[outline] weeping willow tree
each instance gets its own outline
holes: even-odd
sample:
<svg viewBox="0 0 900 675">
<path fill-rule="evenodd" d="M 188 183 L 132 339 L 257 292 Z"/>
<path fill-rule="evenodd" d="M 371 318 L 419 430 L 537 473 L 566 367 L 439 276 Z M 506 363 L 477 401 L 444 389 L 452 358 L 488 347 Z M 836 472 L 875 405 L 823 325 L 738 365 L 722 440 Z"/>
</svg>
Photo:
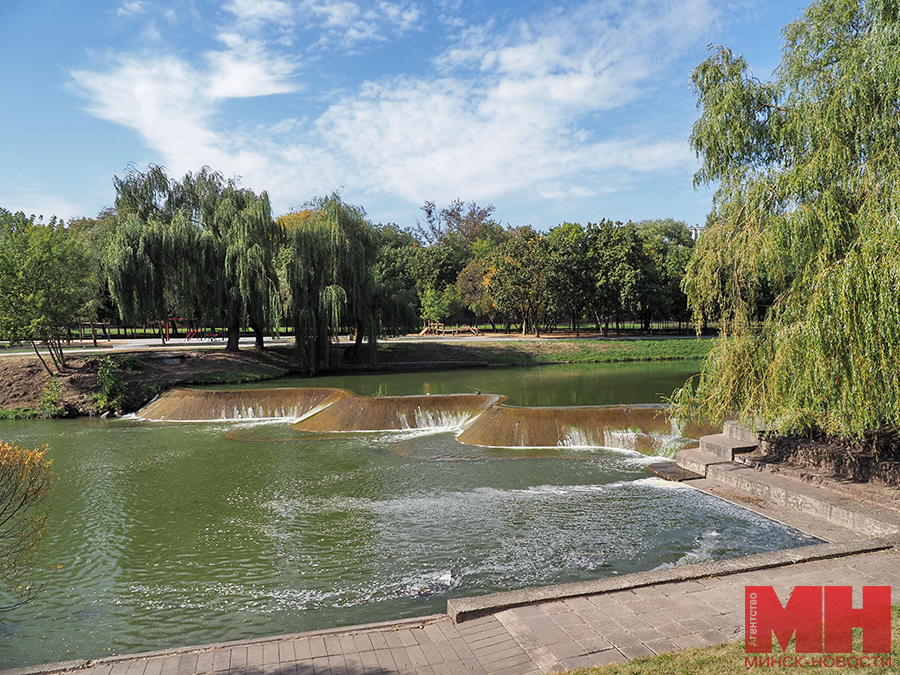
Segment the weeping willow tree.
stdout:
<svg viewBox="0 0 900 675">
<path fill-rule="evenodd" d="M 373 348 L 377 339 L 373 271 L 378 248 L 377 235 L 361 208 L 345 204 L 337 194 L 311 201 L 304 209 L 279 217 L 279 223 L 284 227 L 286 242 L 279 255 L 278 263 L 284 307 L 294 324 L 298 359 L 303 370 L 312 371 L 327 367 L 331 358 L 330 341 L 342 327 L 352 327 L 356 333 L 355 354 L 367 335 Z M 374 359 L 374 347 L 369 354 Z"/>
<path fill-rule="evenodd" d="M 708 229 L 700 238 L 684 282 L 698 325 L 708 318 L 719 320 L 723 336 L 705 363 L 698 381 L 675 395 L 677 414 L 719 418 L 729 413 L 766 422 L 785 432 L 813 429 L 856 439 L 870 431 L 900 429 L 900 117 L 900 20 L 896 1 L 820 0 L 810 5 L 799 19 L 783 28 L 783 58 L 772 83 L 754 78 L 746 61 L 725 48 L 717 48 L 691 75 L 701 115 L 693 128 L 691 142 L 702 163 L 696 183 L 718 183 Z"/>
<path fill-rule="evenodd" d="M 122 179 L 115 178 L 120 223 L 105 254 L 111 293 L 125 321 L 162 321 L 173 314 L 227 326 L 227 351 L 237 351 L 241 325 L 248 325 L 254 330 L 257 348 L 262 348 L 264 331 L 274 325 L 280 313 L 274 257 L 281 242 L 281 229 L 272 219 L 267 193 L 257 195 L 205 167 L 196 174 L 187 174 L 180 182 L 169 179 L 161 167 L 151 166 L 145 174 L 131 168 Z"/>
</svg>

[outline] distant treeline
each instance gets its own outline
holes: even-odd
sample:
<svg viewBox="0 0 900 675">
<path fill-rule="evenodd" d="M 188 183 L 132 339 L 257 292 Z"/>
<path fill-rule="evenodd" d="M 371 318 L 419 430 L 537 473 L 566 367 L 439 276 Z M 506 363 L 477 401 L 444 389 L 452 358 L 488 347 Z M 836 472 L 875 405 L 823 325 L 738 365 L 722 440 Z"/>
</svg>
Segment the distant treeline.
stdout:
<svg viewBox="0 0 900 675">
<path fill-rule="evenodd" d="M 687 225 L 668 219 L 635 223 L 562 224 L 543 235 L 530 227 L 504 227 L 493 219 L 494 207 L 456 201 L 443 208 L 426 201 L 423 220 L 414 230 L 370 222 L 362 208 L 344 203 L 337 194 L 315 200 L 273 219 L 267 193 L 257 194 L 207 168 L 176 181 L 154 165 L 144 172 L 132 168 L 115 179 L 116 205 L 92 218 L 50 221 L 0 209 L 0 340 L 46 346 L 57 369 L 65 366 L 62 344 L 78 324 L 123 322 L 130 326 L 165 325 L 174 316 L 193 327 L 224 326 L 228 350 L 237 350 L 241 330 L 251 329 L 260 348 L 264 335 L 290 328 L 296 337 L 298 362 L 309 372 L 327 367 L 334 353 L 327 347 L 335 334 L 354 333 L 358 344 L 381 336 L 420 330 L 424 321 L 484 324 L 538 334 L 562 325 L 578 331 L 585 320 L 606 330 L 628 320 L 648 329 L 653 321 L 687 321 L 690 315 L 680 283 L 694 243 Z"/>
</svg>

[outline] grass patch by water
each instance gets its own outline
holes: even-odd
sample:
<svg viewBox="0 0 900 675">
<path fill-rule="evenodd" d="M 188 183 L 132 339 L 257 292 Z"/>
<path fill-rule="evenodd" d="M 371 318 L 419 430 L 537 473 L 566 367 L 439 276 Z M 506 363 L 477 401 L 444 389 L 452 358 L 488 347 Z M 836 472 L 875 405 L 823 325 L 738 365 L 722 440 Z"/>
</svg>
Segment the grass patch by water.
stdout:
<svg viewBox="0 0 900 675">
<path fill-rule="evenodd" d="M 642 361 L 700 359 L 706 356 L 714 344 L 712 339 L 673 338 L 669 339 L 547 339 L 464 341 L 459 342 L 431 340 L 416 342 L 383 342 L 378 344 L 378 362 L 383 363 L 411 363 L 479 361 L 494 364 L 534 365 L 544 363 L 601 363 Z"/>
<path fill-rule="evenodd" d="M 743 641 L 704 648 L 695 648 L 662 654 L 654 657 L 643 657 L 619 664 L 586 668 L 569 671 L 564 675 L 656 675 L 662 673 L 684 675 L 744 675 L 755 672 L 795 672 L 860 673 L 882 674 L 897 673 L 900 665 L 900 605 L 892 606 L 892 651 L 890 655 L 875 655 L 879 657 L 890 657 L 892 665 L 881 667 L 791 667 L 767 666 L 746 667 Z M 863 656 L 859 629 L 854 629 L 854 650 L 852 654 L 829 655 L 833 657 Z M 795 654 L 793 640 L 783 655 L 776 646 L 772 654 L 759 654 L 745 655 L 751 657 L 777 657 Z M 820 654 L 801 654 L 800 658 L 807 662 L 824 657 Z"/>
</svg>

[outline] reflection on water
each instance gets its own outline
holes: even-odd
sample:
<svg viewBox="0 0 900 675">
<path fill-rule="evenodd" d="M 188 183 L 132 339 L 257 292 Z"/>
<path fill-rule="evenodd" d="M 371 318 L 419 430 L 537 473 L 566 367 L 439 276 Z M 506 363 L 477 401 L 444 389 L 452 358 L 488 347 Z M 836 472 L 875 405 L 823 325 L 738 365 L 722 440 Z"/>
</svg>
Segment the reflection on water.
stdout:
<svg viewBox="0 0 900 675">
<path fill-rule="evenodd" d="M 376 373 L 365 375 L 334 375 L 309 378 L 289 378 L 244 386 L 256 389 L 263 387 L 310 387 L 346 389 L 361 396 L 392 396 L 452 394 L 480 392 L 508 397 L 508 405 L 532 406 L 614 405 L 619 404 L 660 403 L 675 390 L 683 386 L 686 380 L 699 372 L 700 361 L 682 361 L 567 365 L 530 367 L 496 368 L 425 373 Z M 218 389 L 235 389 L 233 384 Z"/>
</svg>

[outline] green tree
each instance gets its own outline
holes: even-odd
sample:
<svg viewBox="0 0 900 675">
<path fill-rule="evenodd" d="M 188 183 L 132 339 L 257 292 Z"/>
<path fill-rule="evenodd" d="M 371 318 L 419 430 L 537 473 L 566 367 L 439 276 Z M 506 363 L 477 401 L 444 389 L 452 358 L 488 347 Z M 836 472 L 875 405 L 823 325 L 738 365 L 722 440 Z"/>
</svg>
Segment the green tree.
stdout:
<svg viewBox="0 0 900 675">
<path fill-rule="evenodd" d="M 111 293 L 125 321 L 163 321 L 174 314 L 226 325 L 227 333 L 226 351 L 237 351 L 241 325 L 249 324 L 254 331 L 257 349 L 263 347 L 263 332 L 274 325 L 280 314 L 274 256 L 281 241 L 281 231 L 272 218 L 267 193 L 258 195 L 206 167 L 195 174 L 187 173 L 180 182 L 168 178 L 161 167 L 151 166 L 145 174 L 129 168 L 124 177 L 115 179 L 120 224 L 110 242 L 105 260 Z"/>
<path fill-rule="evenodd" d="M 540 327 L 549 299 L 549 277 L 547 271 L 548 247 L 546 238 L 527 226 L 515 231 L 509 240 L 499 247 L 487 263 L 485 282 L 494 303 L 500 311 L 510 316 L 517 316 L 521 319 L 522 333 L 532 332 L 540 337 Z"/>
<path fill-rule="evenodd" d="M 423 320 L 441 323 L 446 319 L 449 314 L 449 308 L 444 294 L 431 287 L 427 287 L 422 294 L 420 301 L 420 315 Z"/>
<path fill-rule="evenodd" d="M 0 208 L 0 336 L 13 342 L 29 342 L 49 375 L 52 371 L 37 348 L 38 342 L 46 347 L 57 372 L 66 366 L 63 345 L 71 325 L 90 316 L 93 299 L 97 296 L 99 270 L 87 258 L 84 247 L 55 217 L 45 224 L 21 213 L 14 214 Z"/>
<path fill-rule="evenodd" d="M 486 260 L 475 258 L 457 275 L 456 289 L 462 306 L 473 314 L 473 323 L 477 323 L 478 316 L 486 316 L 492 325 L 492 330 L 496 331 L 496 320 L 497 310 L 494 304 L 493 299 L 488 290 L 485 278 L 486 268 Z"/>
<path fill-rule="evenodd" d="M 401 229 L 395 224 L 379 224 L 374 227 L 379 243 L 374 268 L 375 298 L 380 334 L 390 333 L 401 334 L 414 330 L 419 326 L 417 280 L 413 272 L 413 260 L 421 247 L 418 240 L 409 232 Z"/>
<path fill-rule="evenodd" d="M 118 215 L 113 208 L 108 207 L 101 210 L 95 218 L 78 218 L 67 221 L 67 227 L 70 232 L 83 246 L 87 259 L 95 266 L 93 271 L 97 284 L 97 293 L 88 303 L 85 320 L 91 323 L 94 346 L 97 346 L 97 334 L 95 321 L 107 323 L 117 320 L 119 313 L 110 293 L 108 278 L 104 264 L 106 250 L 118 224 Z"/>
<path fill-rule="evenodd" d="M 690 231 L 685 223 L 671 219 L 641 221 L 637 226 L 638 232 L 643 242 L 643 248 L 646 261 L 647 278 L 644 297 L 641 304 L 644 329 L 650 331 L 650 322 L 656 319 L 672 319 L 680 321 L 688 319 L 687 298 L 681 287 L 687 265 L 693 249 L 693 240 Z"/>
<path fill-rule="evenodd" d="M 620 323 L 625 316 L 639 313 L 642 300 L 647 298 L 647 271 L 642 242 L 633 223 L 621 224 L 605 219 L 596 224 L 589 223 L 585 229 L 587 255 L 586 264 L 593 286 L 590 295 L 590 305 L 598 325 L 603 324 L 604 335 L 608 333 L 610 321 L 614 321 L 618 332 Z"/>
<path fill-rule="evenodd" d="M 286 232 L 286 243 L 279 254 L 278 265 L 282 286 L 284 306 L 294 322 L 299 360 L 303 368 L 312 371 L 329 365 L 331 337 L 344 325 L 352 326 L 356 333 L 355 355 L 367 335 L 371 346 L 370 358 L 374 360 L 377 337 L 377 323 L 374 270 L 379 247 L 379 236 L 361 208 L 344 203 L 336 193 L 329 197 L 312 200 L 304 209 L 281 216 L 279 222 Z"/>
<path fill-rule="evenodd" d="M 783 59 L 773 82 L 756 80 L 743 58 L 720 46 L 693 71 L 692 80 L 701 114 L 692 131 L 692 144 L 702 162 L 695 182 L 717 184 L 710 224 L 697 243 L 684 285 L 699 325 L 709 315 L 718 316 L 724 336 L 705 363 L 697 385 L 678 393 L 679 414 L 701 413 L 717 419 L 730 412 L 771 423 L 786 431 L 818 427 L 832 433 L 857 436 L 871 430 L 900 427 L 900 230 L 897 226 L 900 200 L 900 125 L 896 124 L 900 100 L 900 12 L 896 3 L 883 0 L 820 0 L 811 4 L 800 18 L 784 28 Z M 770 292 L 770 307 L 760 300 Z"/>
<path fill-rule="evenodd" d="M 583 228 L 579 224 L 571 223 L 564 223 L 548 231 L 548 249 L 549 303 L 553 314 L 570 320 L 573 332 L 579 333 L 581 320 L 586 309 L 590 304 L 593 284 L 588 263 L 588 239 Z"/>
</svg>

